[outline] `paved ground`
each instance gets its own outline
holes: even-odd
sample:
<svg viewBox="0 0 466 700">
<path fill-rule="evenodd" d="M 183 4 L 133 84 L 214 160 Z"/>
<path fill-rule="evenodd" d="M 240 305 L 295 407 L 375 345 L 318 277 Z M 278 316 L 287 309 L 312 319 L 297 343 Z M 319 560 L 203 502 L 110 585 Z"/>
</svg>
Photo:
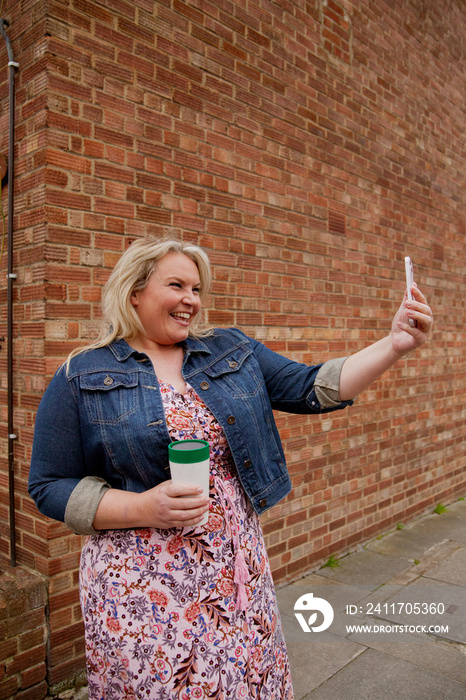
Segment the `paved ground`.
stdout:
<svg viewBox="0 0 466 700">
<path fill-rule="evenodd" d="M 293 584 L 279 589 L 277 593 L 290 659 L 296 700 L 437 700 L 466 700 L 466 501 L 458 501 L 442 514 L 433 514 L 375 540 L 359 551 L 342 558 L 336 567 L 325 567 Z M 303 631 L 295 615 L 294 605 L 302 595 L 310 594 L 331 603 L 335 614 L 332 624 L 324 632 Z M 305 624 L 309 620 L 312 603 L 306 612 L 304 602 L 300 605 Z M 351 630 L 348 625 L 372 625 L 371 630 Z M 319 611 L 311 626 L 319 626 L 325 617 Z"/>
<path fill-rule="evenodd" d="M 431 514 L 371 542 L 361 550 L 342 558 L 335 567 L 325 567 L 293 584 L 279 588 L 277 594 L 291 665 L 296 700 L 466 700 L 466 501 L 458 501 L 441 514 Z M 309 628 L 322 625 L 325 618 L 321 607 L 333 610 L 333 620 L 327 629 L 317 632 Z M 60 695 L 65 700 L 87 700 L 87 690 L 83 688 Z M 294 615 L 301 611 L 304 628 Z M 355 629 L 362 625 L 371 625 L 370 629 Z M 300 611 L 293 608 L 300 598 Z"/>
</svg>

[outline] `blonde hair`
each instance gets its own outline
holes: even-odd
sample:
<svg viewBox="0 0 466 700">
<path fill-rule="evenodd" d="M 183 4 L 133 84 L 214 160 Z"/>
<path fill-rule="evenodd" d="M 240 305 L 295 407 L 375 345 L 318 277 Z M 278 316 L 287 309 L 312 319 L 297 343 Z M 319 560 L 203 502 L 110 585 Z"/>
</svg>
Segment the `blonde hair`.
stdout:
<svg viewBox="0 0 466 700">
<path fill-rule="evenodd" d="M 134 241 L 122 255 L 112 272 L 103 290 L 102 301 L 103 322 L 101 331 L 97 340 L 88 345 L 74 349 L 67 358 L 66 364 L 67 370 L 71 360 L 74 356 L 87 350 L 105 347 L 115 340 L 123 338 L 131 340 L 140 332 L 144 334 L 144 329 L 131 302 L 132 292 L 143 290 L 146 286 L 150 276 L 159 261 L 169 253 L 181 253 L 191 259 L 197 266 L 201 283 L 200 294 L 202 298 L 209 292 L 211 281 L 211 271 L 209 257 L 199 246 L 171 238 L 156 239 L 150 238 L 142 238 Z M 201 314 L 194 319 L 189 331 L 191 337 L 204 337 L 211 334 L 213 328 L 203 322 Z"/>
</svg>

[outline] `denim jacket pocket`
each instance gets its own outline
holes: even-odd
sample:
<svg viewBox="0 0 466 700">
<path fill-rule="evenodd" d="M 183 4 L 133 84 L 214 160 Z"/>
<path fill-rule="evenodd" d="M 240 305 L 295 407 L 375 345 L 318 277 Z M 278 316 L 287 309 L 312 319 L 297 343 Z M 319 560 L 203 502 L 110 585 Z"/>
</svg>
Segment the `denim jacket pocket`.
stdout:
<svg viewBox="0 0 466 700">
<path fill-rule="evenodd" d="M 138 392 L 134 389 L 138 388 L 138 372 L 121 372 L 113 370 L 107 371 L 98 371 L 81 374 L 79 378 L 79 385 L 81 389 L 88 418 L 91 423 L 106 424 L 114 424 L 134 413 L 138 407 Z"/>
<path fill-rule="evenodd" d="M 204 369 L 204 373 L 211 378 L 225 382 L 229 389 L 233 398 L 239 398 L 256 395 L 260 389 L 260 378 L 258 372 L 259 367 L 254 368 L 255 363 L 252 349 L 249 345 L 245 344 L 233 349 L 219 358 L 208 367 Z"/>
</svg>

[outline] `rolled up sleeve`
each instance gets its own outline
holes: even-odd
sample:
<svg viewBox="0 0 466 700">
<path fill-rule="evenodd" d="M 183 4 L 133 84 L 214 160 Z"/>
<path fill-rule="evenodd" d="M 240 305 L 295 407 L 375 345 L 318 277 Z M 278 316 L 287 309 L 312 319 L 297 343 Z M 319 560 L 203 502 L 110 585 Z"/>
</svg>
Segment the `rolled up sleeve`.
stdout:
<svg viewBox="0 0 466 700">
<path fill-rule="evenodd" d="M 342 369 L 347 357 L 343 357 L 326 361 L 319 370 L 315 380 L 314 390 L 317 398 L 320 404 L 321 408 L 326 409 L 340 406 L 342 402 L 340 396 L 340 377 Z"/>
<path fill-rule="evenodd" d="M 86 535 L 91 534 L 91 535 L 99 533 L 94 529 L 92 524 L 94 520 L 96 512 L 102 498 L 111 486 L 102 478 L 91 476 L 86 476 L 79 482 L 71 493 L 67 503 L 64 519 L 66 525 L 76 534 Z"/>
</svg>

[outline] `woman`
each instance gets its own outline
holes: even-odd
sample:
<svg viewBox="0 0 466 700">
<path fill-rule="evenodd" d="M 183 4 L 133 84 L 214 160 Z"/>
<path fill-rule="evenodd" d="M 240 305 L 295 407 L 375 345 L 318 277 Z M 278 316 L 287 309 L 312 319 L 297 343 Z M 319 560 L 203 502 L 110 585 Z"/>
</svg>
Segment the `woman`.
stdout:
<svg viewBox="0 0 466 700">
<path fill-rule="evenodd" d="M 208 291 L 210 276 L 209 260 L 200 248 L 177 241 L 138 240 L 124 253 L 106 285 L 102 304 L 108 330 L 97 343 L 75 352 L 53 378 L 37 412 L 29 490 L 43 514 L 65 522 L 77 533 L 87 534 L 81 558 L 80 592 L 85 626 L 88 675 L 90 698 L 252 698 L 290 700 L 293 696 L 288 662 L 258 515 L 285 496 L 291 487 L 272 409 L 298 413 L 318 413 L 342 408 L 400 357 L 425 342 L 433 320 L 423 294 L 413 285 L 414 302 L 403 300 L 388 337 L 352 356 L 309 367 L 286 359 L 235 329 L 210 329 L 201 322 L 201 297 Z M 193 485 L 174 485 L 169 478 L 168 443 L 188 438 L 201 438 L 210 442 L 211 472 L 209 499 Z M 208 524 L 196 526 L 208 510 Z M 408 317 L 417 320 L 417 328 L 410 328 Z"/>
</svg>

